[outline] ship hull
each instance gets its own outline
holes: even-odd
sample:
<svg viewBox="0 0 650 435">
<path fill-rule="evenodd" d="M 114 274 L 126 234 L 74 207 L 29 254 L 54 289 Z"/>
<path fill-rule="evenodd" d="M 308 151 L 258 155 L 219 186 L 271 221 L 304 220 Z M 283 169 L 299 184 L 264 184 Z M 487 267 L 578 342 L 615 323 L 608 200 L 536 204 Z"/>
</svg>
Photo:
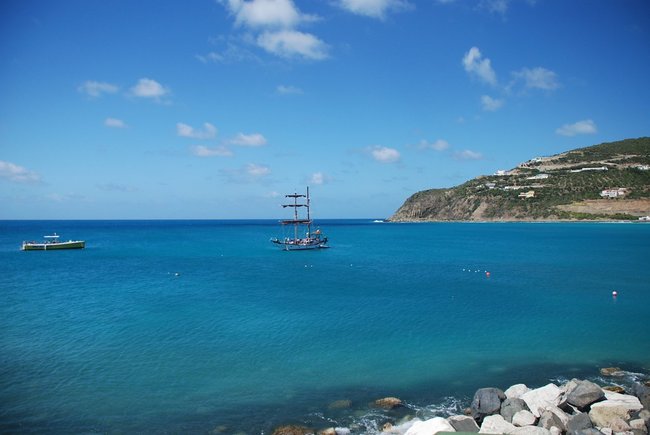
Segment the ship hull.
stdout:
<svg viewBox="0 0 650 435">
<path fill-rule="evenodd" d="M 291 240 L 286 241 L 275 239 L 271 241 L 283 250 L 288 251 L 310 250 L 321 249 L 325 249 L 329 247 L 326 244 L 326 240 L 322 240 L 304 243 L 305 242 L 298 242 Z"/>
<path fill-rule="evenodd" d="M 35 250 L 50 250 L 73 249 L 81 249 L 85 248 L 85 241 L 69 241 L 67 242 L 45 243 L 23 243 L 22 250 L 26 251 Z"/>
</svg>

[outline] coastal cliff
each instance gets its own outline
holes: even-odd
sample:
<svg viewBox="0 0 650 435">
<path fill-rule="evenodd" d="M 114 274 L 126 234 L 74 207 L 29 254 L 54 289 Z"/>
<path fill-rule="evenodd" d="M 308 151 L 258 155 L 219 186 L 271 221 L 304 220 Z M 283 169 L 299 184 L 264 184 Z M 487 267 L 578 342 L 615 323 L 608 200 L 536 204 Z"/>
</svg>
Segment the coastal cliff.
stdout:
<svg viewBox="0 0 650 435">
<path fill-rule="evenodd" d="M 395 222 L 430 221 L 542 221 L 565 220 L 636 220 L 640 217 L 650 215 L 650 137 L 642 137 L 580 148 L 548 157 L 535 157 L 508 171 L 499 171 L 493 175 L 477 177 L 453 188 L 424 190 L 416 193 L 407 199 L 389 220 Z"/>
</svg>

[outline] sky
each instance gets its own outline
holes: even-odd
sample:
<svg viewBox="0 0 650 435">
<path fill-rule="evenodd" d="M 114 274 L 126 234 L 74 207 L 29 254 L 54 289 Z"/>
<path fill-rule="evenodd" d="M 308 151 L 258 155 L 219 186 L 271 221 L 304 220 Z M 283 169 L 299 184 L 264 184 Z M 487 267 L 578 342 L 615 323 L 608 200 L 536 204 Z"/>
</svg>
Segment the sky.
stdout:
<svg viewBox="0 0 650 435">
<path fill-rule="evenodd" d="M 0 219 L 284 219 L 283 195 L 310 188 L 314 218 L 385 218 L 393 214 L 409 196 L 420 190 L 455 186 L 475 177 L 511 168 L 526 160 L 599 143 L 650 135 L 650 1 L 644 0 L 272 0 L 7 0 L 0 2 Z"/>
</svg>

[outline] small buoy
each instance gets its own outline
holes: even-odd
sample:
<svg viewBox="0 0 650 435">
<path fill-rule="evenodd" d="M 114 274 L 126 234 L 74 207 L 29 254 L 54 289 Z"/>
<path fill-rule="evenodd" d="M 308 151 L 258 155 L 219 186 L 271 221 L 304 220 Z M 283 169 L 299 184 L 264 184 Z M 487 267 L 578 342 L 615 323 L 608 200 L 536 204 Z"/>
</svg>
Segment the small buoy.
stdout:
<svg viewBox="0 0 650 435">
<path fill-rule="evenodd" d="M 491 275 L 489 271 L 487 271 L 485 272 L 486 276 L 486 277 L 490 277 L 490 275 Z"/>
<path fill-rule="evenodd" d="M 613 297 L 616 297 L 618 295 L 617 291 L 613 291 L 612 294 Z"/>
<path fill-rule="evenodd" d="M 176 276 L 180 276 L 180 273 L 177 272 L 176 271 L 174 275 Z"/>
</svg>

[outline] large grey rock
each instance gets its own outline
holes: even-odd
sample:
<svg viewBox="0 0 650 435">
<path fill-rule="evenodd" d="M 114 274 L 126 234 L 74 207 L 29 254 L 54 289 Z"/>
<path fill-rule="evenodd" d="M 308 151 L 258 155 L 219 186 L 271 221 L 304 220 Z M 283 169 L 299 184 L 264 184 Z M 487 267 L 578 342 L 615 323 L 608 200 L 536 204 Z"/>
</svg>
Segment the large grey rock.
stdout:
<svg viewBox="0 0 650 435">
<path fill-rule="evenodd" d="M 511 422 L 514 415 L 519 411 L 526 410 L 530 411 L 525 401 L 519 398 L 506 398 L 501 405 L 500 413 L 506 421 Z"/>
<path fill-rule="evenodd" d="M 537 419 L 530 411 L 526 410 L 521 410 L 515 414 L 512 418 L 512 424 L 518 427 L 528 426 L 532 426 L 536 424 Z"/>
<path fill-rule="evenodd" d="M 559 417 L 549 410 L 545 410 L 541 415 L 538 424 L 539 427 L 542 427 L 550 430 L 552 427 L 556 427 L 562 431 L 566 431 L 566 427 L 563 423 Z"/>
<path fill-rule="evenodd" d="M 549 406 L 558 406 L 561 401 L 563 391 L 559 387 L 552 383 L 550 383 L 543 387 L 531 390 L 521 396 L 521 399 L 525 401 L 530 410 L 536 417 L 540 417 L 541 413 Z"/>
<path fill-rule="evenodd" d="M 575 435 L 603 435 L 603 433 L 594 428 L 588 428 L 586 429 L 582 429 L 575 432 Z"/>
<path fill-rule="evenodd" d="M 448 422 L 452 425 L 457 432 L 479 432 L 479 427 L 476 422 L 473 418 L 469 416 L 464 416 L 458 415 L 456 416 L 452 416 L 447 418 Z"/>
<path fill-rule="evenodd" d="M 650 410 L 650 387 L 642 384 L 635 384 L 633 388 L 634 395 L 637 397 L 645 409 Z"/>
<path fill-rule="evenodd" d="M 445 419 L 441 417 L 436 417 L 423 421 L 417 421 L 406 431 L 405 435 L 430 435 L 435 434 L 439 432 L 454 432 L 456 431 L 450 423 Z"/>
<path fill-rule="evenodd" d="M 582 381 L 578 381 L 577 386 L 570 391 L 567 396 L 568 403 L 575 406 L 580 409 L 586 409 L 593 403 L 605 398 L 605 394 L 601 387 L 589 381 L 584 380 Z"/>
<path fill-rule="evenodd" d="M 509 431 L 509 435 L 552 435 L 550 431 L 547 429 L 535 426 L 526 426 L 524 427 L 519 427 L 510 432 Z"/>
<path fill-rule="evenodd" d="M 563 432 L 564 431 L 566 431 L 567 423 L 568 425 L 569 415 L 559 407 L 558 407 L 551 406 L 547 407 L 547 411 L 549 411 L 555 415 L 562 423 Z"/>
<path fill-rule="evenodd" d="M 594 427 L 587 413 L 579 413 L 570 417 L 567 424 L 567 435 L 575 435 L 577 431 Z"/>
<path fill-rule="evenodd" d="M 480 429 L 478 433 L 503 434 L 508 434 L 514 431 L 516 428 L 515 426 L 505 420 L 502 416 L 497 414 L 498 415 L 494 415 L 486 416 L 483 421 Z"/>
<path fill-rule="evenodd" d="M 522 395 L 531 390 L 524 384 L 517 384 L 510 387 L 504 391 L 506 398 L 520 398 L 521 396 Z"/>
<path fill-rule="evenodd" d="M 471 408 L 472 417 L 480 423 L 487 416 L 499 413 L 501 406 L 501 402 L 506 398 L 502 390 L 495 388 L 482 388 L 477 390 L 472 401 Z"/>
</svg>

